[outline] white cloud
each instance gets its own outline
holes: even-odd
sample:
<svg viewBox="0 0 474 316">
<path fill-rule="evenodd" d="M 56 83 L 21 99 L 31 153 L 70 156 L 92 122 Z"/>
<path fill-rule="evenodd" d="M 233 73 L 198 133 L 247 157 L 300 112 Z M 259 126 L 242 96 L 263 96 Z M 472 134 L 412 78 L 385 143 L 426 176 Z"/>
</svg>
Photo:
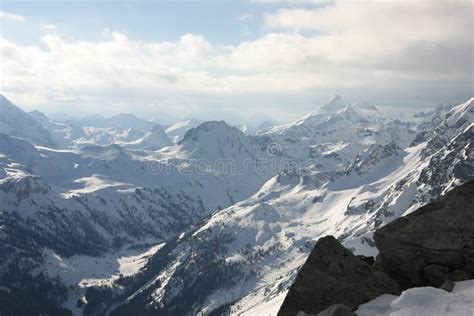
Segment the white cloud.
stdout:
<svg viewBox="0 0 474 316">
<path fill-rule="evenodd" d="M 22 23 L 26 20 L 25 19 L 23 16 L 19 15 L 4 11 L 0 11 L 0 21 L 13 21 Z"/>
<path fill-rule="evenodd" d="M 212 45 L 203 35 L 185 34 L 175 41 L 150 42 L 133 39 L 123 31 L 105 30 L 102 40 L 93 42 L 68 38 L 50 34 L 43 36 L 41 45 L 21 45 L 4 39 L 0 41 L 2 61 L 2 92 L 22 104 L 41 105 L 60 111 L 60 107 L 74 105 L 82 111 L 111 113 L 120 111 L 153 112 L 176 116 L 185 113 L 206 118 L 219 118 L 219 114 L 236 117 L 251 116 L 257 110 L 275 118 L 293 118 L 307 111 L 310 105 L 323 100 L 333 93 L 344 94 L 363 101 L 380 102 L 392 105 L 456 101 L 472 94 L 473 79 L 472 40 L 472 6 L 465 3 L 401 2 L 338 2 L 320 8 L 280 10 L 266 15 L 264 21 L 271 32 L 256 39 L 226 46 Z M 286 106 L 291 105 L 291 112 Z"/>
<path fill-rule="evenodd" d="M 420 1 L 337 1 L 332 5 L 316 9 L 283 9 L 274 14 L 267 14 L 264 21 L 268 27 L 275 28 L 290 29 L 295 31 L 306 30 L 316 31 L 320 40 L 321 51 L 325 51 L 325 55 L 337 60 L 349 60 L 367 57 L 376 57 L 398 55 L 411 46 L 415 46 L 419 44 L 471 46 L 473 35 L 473 7 L 471 2 L 455 2 L 419 0 Z"/>
</svg>

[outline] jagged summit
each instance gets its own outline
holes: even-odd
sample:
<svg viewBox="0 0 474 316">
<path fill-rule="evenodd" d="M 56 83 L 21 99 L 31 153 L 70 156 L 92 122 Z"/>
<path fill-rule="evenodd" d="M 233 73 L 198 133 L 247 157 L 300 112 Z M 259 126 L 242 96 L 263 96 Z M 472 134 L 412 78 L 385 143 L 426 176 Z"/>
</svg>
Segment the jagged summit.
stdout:
<svg viewBox="0 0 474 316">
<path fill-rule="evenodd" d="M 339 96 L 335 96 L 325 103 L 319 106 L 313 111 L 301 118 L 291 123 L 272 127 L 261 134 L 279 133 L 280 134 L 288 134 L 292 130 L 300 130 L 298 133 L 301 133 L 302 128 L 326 128 L 336 121 L 346 121 L 346 123 L 352 123 L 376 121 L 381 118 L 381 114 L 377 108 L 373 105 L 352 103 L 353 104 L 347 104 L 343 98 Z"/>
<path fill-rule="evenodd" d="M 454 126 L 458 128 L 466 124 L 470 124 L 474 123 L 474 98 L 469 99 L 469 100 L 454 107 L 447 113 L 446 118 L 447 118 L 446 123 L 449 126 Z"/>
<path fill-rule="evenodd" d="M 326 111 L 336 111 L 339 109 L 346 107 L 347 105 L 345 101 L 342 97 L 338 95 L 334 95 L 334 96 L 330 98 L 327 102 L 321 105 L 319 105 L 314 113 L 319 110 L 323 109 Z"/>
<path fill-rule="evenodd" d="M 152 130 L 143 137 L 134 143 L 136 146 L 144 149 L 148 149 L 155 150 L 168 146 L 172 145 L 172 143 L 168 136 L 160 125 L 155 125 Z"/>
<path fill-rule="evenodd" d="M 216 138 L 229 136 L 231 135 L 246 136 L 239 129 L 228 125 L 225 121 L 221 120 L 222 121 L 207 121 L 202 123 L 196 127 L 192 128 L 186 132 L 183 138 L 180 142 L 181 145 L 191 140 L 196 141 L 205 135 L 205 137 L 216 137 Z"/>
</svg>

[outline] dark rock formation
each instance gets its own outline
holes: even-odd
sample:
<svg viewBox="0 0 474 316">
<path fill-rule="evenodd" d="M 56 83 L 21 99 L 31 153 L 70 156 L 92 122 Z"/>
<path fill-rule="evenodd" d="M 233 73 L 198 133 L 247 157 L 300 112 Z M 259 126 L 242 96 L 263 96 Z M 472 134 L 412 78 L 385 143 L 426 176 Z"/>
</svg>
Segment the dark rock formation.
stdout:
<svg viewBox="0 0 474 316">
<path fill-rule="evenodd" d="M 356 257 L 362 260 L 368 264 L 372 266 L 375 264 L 375 258 L 371 256 L 357 255 Z"/>
<path fill-rule="evenodd" d="M 474 278 L 474 180 L 453 190 L 443 197 L 419 209 L 413 213 L 392 222 L 375 232 L 374 238 L 380 253 L 377 259 L 377 263 L 381 268 L 401 285 L 403 289 L 420 286 L 429 286 L 440 287 L 447 281 L 459 281 Z"/>
<path fill-rule="evenodd" d="M 451 292 L 455 282 L 474 278 L 474 180 L 452 190 L 448 194 L 408 215 L 398 219 L 377 230 L 374 234 L 375 243 L 380 252 L 375 262 L 372 257 L 355 256 L 345 248 L 333 237 L 329 236 L 319 239 L 288 293 L 278 315 L 349 315 L 342 306 L 354 310 L 361 304 L 383 294 L 398 294 L 401 289 L 423 286 L 435 286 Z"/>
<path fill-rule="evenodd" d="M 333 236 L 327 236 L 318 240 L 313 251 L 299 273 L 288 293 L 278 315 L 296 315 L 300 311 L 311 314 L 317 314 L 334 304 L 343 304 L 354 311 L 359 305 L 385 293 L 396 294 L 400 293 L 398 285 L 389 277 L 385 274 L 354 255 L 340 244 Z"/>
</svg>

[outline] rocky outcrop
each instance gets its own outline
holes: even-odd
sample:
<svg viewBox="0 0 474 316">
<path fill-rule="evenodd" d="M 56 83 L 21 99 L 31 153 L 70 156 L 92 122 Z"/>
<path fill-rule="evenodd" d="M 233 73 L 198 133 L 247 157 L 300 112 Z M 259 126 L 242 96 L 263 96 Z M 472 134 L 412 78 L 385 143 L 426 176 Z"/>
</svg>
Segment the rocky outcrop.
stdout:
<svg viewBox="0 0 474 316">
<path fill-rule="evenodd" d="M 374 238 L 380 253 L 377 259 L 377 263 L 381 268 L 401 285 L 404 289 L 419 286 L 429 286 L 440 287 L 447 281 L 459 281 L 474 278 L 474 180 L 453 190 L 438 200 L 419 209 L 413 213 L 392 222 L 375 232 Z"/>
<path fill-rule="evenodd" d="M 446 195 L 408 215 L 395 220 L 378 230 L 374 234 L 375 243 L 380 252 L 375 262 L 371 257 L 355 256 L 330 235 L 319 239 L 307 261 L 303 266 L 282 305 L 278 315 L 340 315 L 332 310 L 341 310 L 342 315 L 349 315 L 340 304 L 354 311 L 359 305 L 383 294 L 397 294 L 402 289 L 423 286 L 432 286 L 451 291 L 454 285 L 452 281 L 460 281 L 474 278 L 474 180 L 449 191 Z"/>
<path fill-rule="evenodd" d="M 318 314 L 334 304 L 343 304 L 353 311 L 361 304 L 385 293 L 398 294 L 400 291 L 398 285 L 388 276 L 362 259 L 355 256 L 345 248 L 332 236 L 327 236 L 318 240 L 313 251 L 299 273 L 280 310 L 278 315 L 295 315 L 300 311 L 310 314 Z"/>
</svg>

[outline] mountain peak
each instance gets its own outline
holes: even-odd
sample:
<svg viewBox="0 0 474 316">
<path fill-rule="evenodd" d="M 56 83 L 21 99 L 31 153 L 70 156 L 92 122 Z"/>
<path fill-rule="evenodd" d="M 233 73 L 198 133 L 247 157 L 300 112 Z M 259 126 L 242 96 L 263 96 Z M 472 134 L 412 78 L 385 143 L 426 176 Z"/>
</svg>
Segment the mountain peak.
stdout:
<svg viewBox="0 0 474 316">
<path fill-rule="evenodd" d="M 449 111 L 446 117 L 446 123 L 450 126 L 458 125 L 460 126 L 466 122 L 470 123 L 474 123 L 474 98 L 471 98 L 465 102 L 455 106 Z"/>
<path fill-rule="evenodd" d="M 34 110 L 27 113 L 30 116 L 39 123 L 43 125 L 44 126 L 50 122 L 51 121 L 49 117 L 47 117 L 43 112 L 36 110 Z"/>
<path fill-rule="evenodd" d="M 338 112 L 346 108 L 347 108 L 347 106 L 344 100 L 341 96 L 337 95 L 334 95 L 328 102 L 324 103 L 316 108 L 309 116 L 317 116 L 322 115 L 333 114 Z"/>
<path fill-rule="evenodd" d="M 165 147 L 171 145 L 172 143 L 168 136 L 165 132 L 160 125 L 156 124 L 150 132 L 145 135 L 140 142 L 141 144 L 142 145 L 150 149 L 153 149 L 151 148 L 157 149 Z"/>
<path fill-rule="evenodd" d="M 251 139 L 240 130 L 238 128 L 230 126 L 225 121 L 210 121 L 202 123 L 198 126 L 187 131 L 183 138 L 178 144 L 179 147 L 182 151 L 213 161 L 220 158 L 229 158 L 236 159 L 238 157 L 243 155 L 247 157 L 250 153 L 250 147 Z"/>
<path fill-rule="evenodd" d="M 3 95 L 0 95 L 0 133 L 6 134 L 24 139 L 35 144 L 50 147 L 54 147 L 56 146 L 52 136 L 44 127 L 25 112 L 14 104 Z"/>
<path fill-rule="evenodd" d="M 225 135 L 229 133 L 236 134 L 240 134 L 243 136 L 245 135 L 238 129 L 227 124 L 225 121 L 221 120 L 222 121 L 208 121 L 204 122 L 196 127 L 192 128 L 186 132 L 183 138 L 180 143 L 184 143 L 191 139 L 196 142 L 202 135 L 207 134 L 212 134 L 217 137 L 217 136 L 221 136 Z"/>
<path fill-rule="evenodd" d="M 113 117 L 113 118 L 117 118 L 128 119 L 128 118 L 133 119 L 139 119 L 138 117 L 133 114 L 129 113 L 120 113 L 114 116 Z"/>
</svg>

